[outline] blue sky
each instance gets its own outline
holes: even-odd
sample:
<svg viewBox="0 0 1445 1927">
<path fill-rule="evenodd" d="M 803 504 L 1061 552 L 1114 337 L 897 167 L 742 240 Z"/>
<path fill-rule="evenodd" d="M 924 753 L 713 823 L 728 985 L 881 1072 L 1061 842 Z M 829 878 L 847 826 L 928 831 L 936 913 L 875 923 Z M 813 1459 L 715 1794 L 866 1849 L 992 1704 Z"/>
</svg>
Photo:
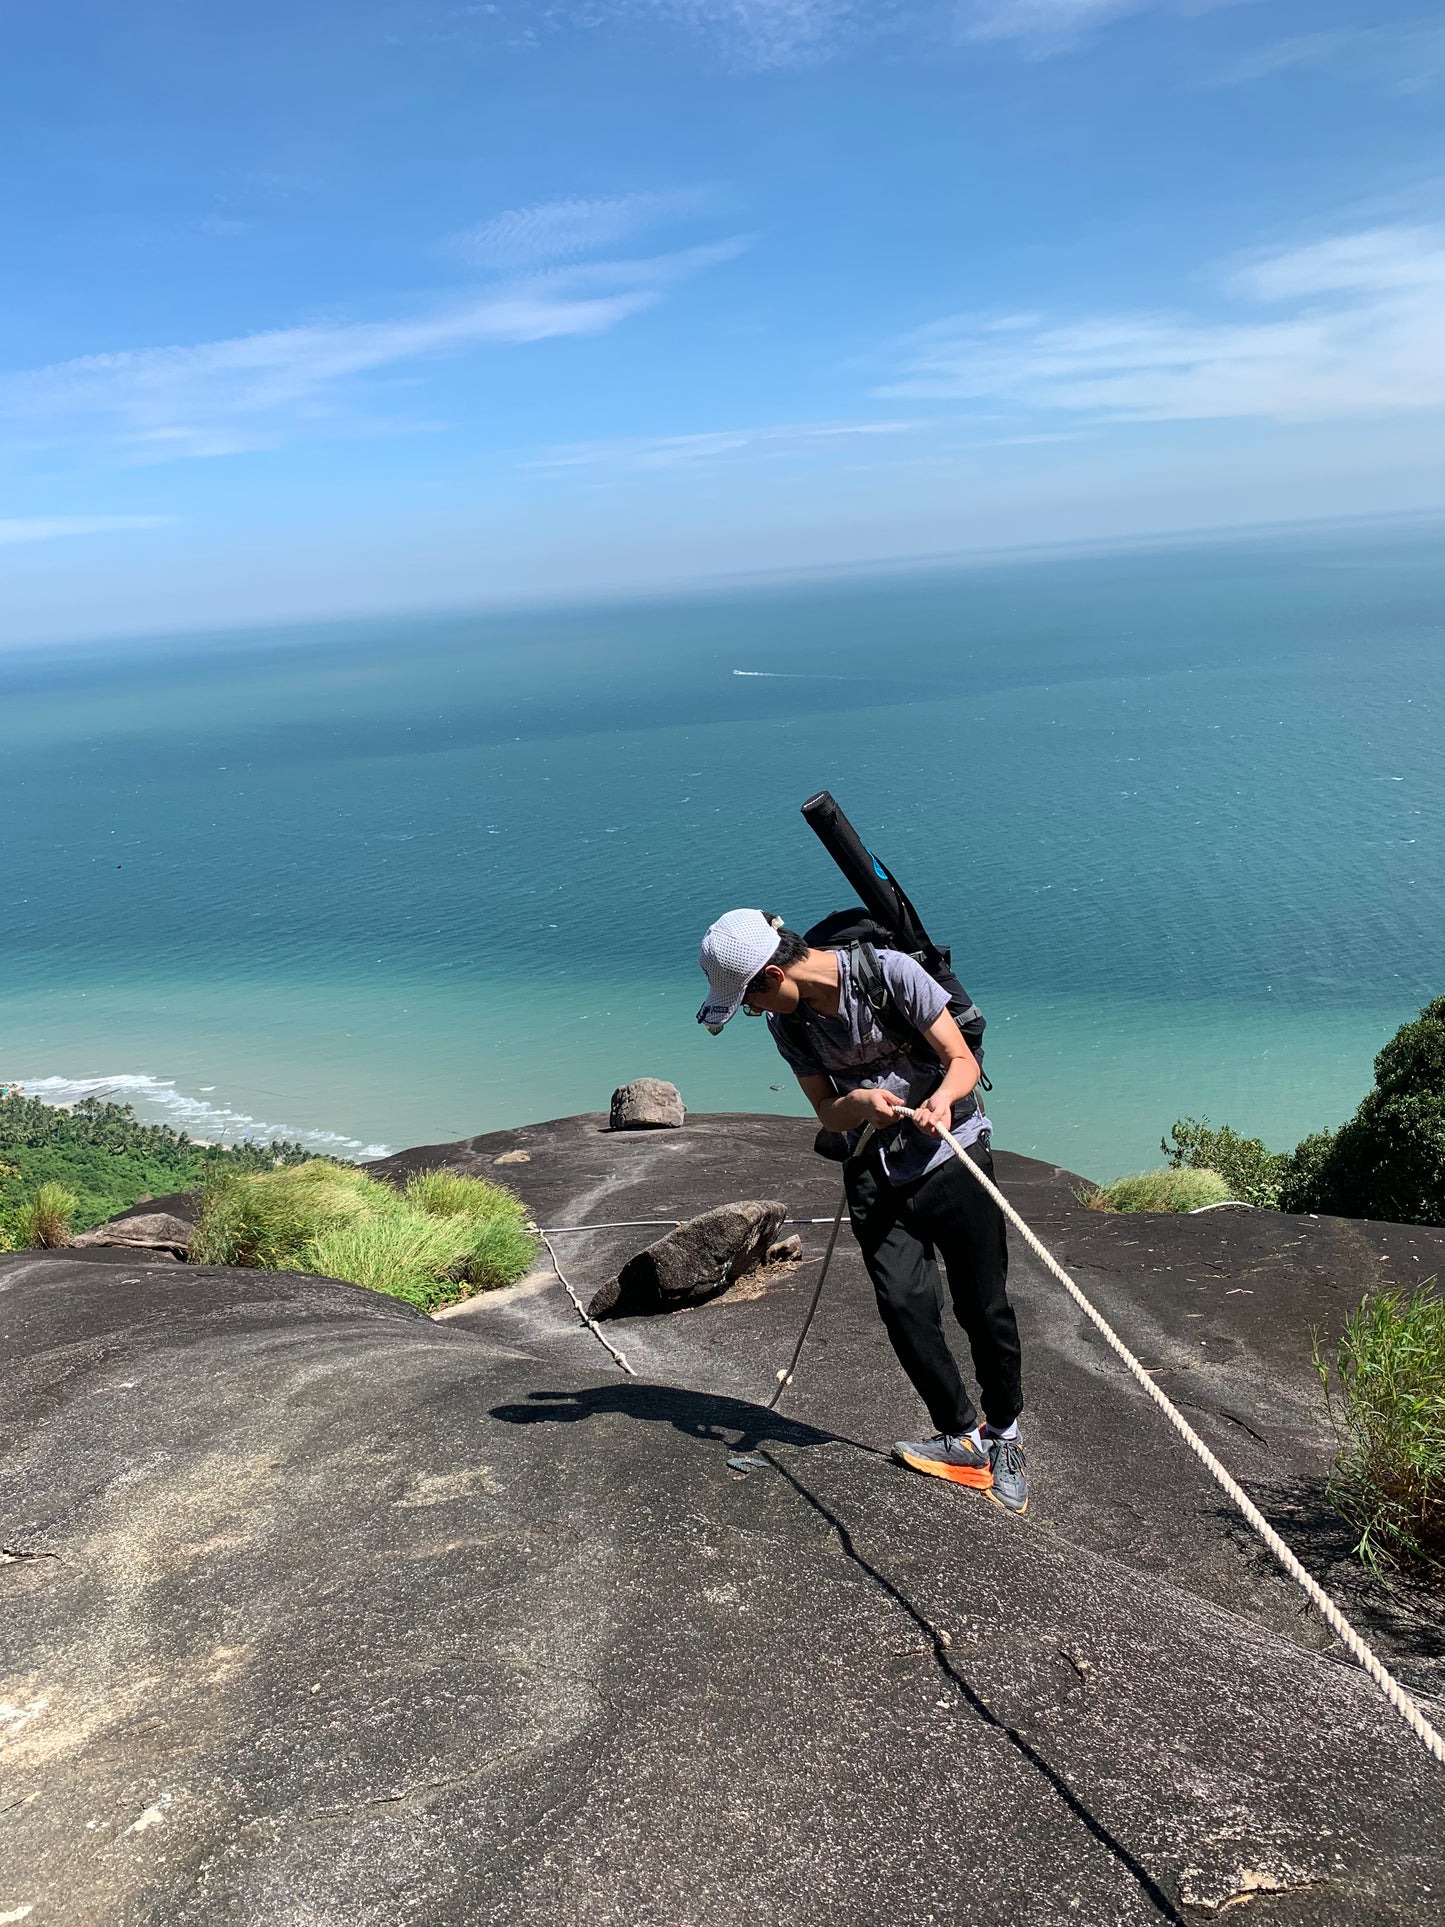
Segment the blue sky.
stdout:
<svg viewBox="0 0 1445 1927">
<path fill-rule="evenodd" d="M 12 15 L 2 99 L 6 300 L 0 322 L 0 639 L 105 634 L 661 586 L 731 573 L 1445 506 L 1445 12 L 1418 6 L 1126 0 L 595 0 L 454 5 L 444 0 L 138 0 L 126 7 L 56 1 Z"/>
</svg>

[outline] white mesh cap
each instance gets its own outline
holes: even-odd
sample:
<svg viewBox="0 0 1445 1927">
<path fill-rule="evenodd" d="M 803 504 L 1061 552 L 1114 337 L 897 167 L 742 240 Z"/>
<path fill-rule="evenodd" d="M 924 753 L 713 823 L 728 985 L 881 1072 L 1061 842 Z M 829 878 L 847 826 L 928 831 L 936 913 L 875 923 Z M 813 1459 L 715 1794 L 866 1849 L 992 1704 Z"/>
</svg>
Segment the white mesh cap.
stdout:
<svg viewBox="0 0 1445 1927">
<path fill-rule="evenodd" d="M 779 946 L 778 930 L 756 909 L 736 909 L 725 914 L 709 927 L 700 945 L 699 961 L 711 985 L 711 994 L 698 1012 L 698 1020 L 716 1036 L 737 1011 L 748 984 L 770 960 Z"/>
</svg>

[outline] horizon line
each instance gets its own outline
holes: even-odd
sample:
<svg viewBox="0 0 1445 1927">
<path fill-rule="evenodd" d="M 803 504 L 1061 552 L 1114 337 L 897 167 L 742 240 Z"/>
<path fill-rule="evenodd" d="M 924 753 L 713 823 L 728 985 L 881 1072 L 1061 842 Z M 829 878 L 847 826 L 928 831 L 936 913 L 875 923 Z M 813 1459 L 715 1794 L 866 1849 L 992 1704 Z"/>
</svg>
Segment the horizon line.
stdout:
<svg viewBox="0 0 1445 1927">
<path fill-rule="evenodd" d="M 365 623 L 389 623 L 412 618 L 425 621 L 614 607 L 834 580 L 842 581 L 954 568 L 977 568 L 1029 559 L 1051 560 L 1162 551 L 1174 547 L 1196 547 L 1226 540 L 1262 540 L 1348 528 L 1426 526 L 1445 521 L 1445 504 L 1438 507 L 1286 519 L 1272 522 L 1201 524 L 1178 529 L 877 556 L 854 561 L 720 572 L 566 593 L 521 593 L 488 601 L 454 600 L 339 609 L 329 614 L 283 614 L 244 623 L 208 622 L 159 629 L 152 626 L 0 640 L 0 656 L 54 650 L 82 650 L 135 642 L 211 641 L 272 636 L 297 629 L 318 630 Z"/>
</svg>

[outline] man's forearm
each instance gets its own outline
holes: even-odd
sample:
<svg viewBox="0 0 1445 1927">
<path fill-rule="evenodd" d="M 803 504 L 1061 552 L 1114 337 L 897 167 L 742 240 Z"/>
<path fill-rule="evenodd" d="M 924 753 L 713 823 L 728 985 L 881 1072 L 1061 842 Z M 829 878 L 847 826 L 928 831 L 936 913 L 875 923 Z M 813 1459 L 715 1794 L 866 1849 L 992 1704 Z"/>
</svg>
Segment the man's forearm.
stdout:
<svg viewBox="0 0 1445 1927">
<path fill-rule="evenodd" d="M 859 1102 L 853 1094 L 844 1094 L 832 1098 L 817 1106 L 815 1111 L 820 1123 L 826 1129 L 845 1133 L 852 1130 L 865 1121 L 869 1114 L 869 1108 L 866 1104 Z"/>
<path fill-rule="evenodd" d="M 850 1132 L 876 1114 L 878 1092 L 870 1087 L 864 1087 L 854 1092 L 834 1095 L 815 1103 L 815 1111 L 820 1123 L 827 1129 L 839 1132 Z M 970 1052 L 961 1056 L 949 1058 L 944 1077 L 930 1102 L 941 1104 L 945 1110 L 968 1095 L 979 1081 L 980 1069 Z"/>
<path fill-rule="evenodd" d="M 977 1085 L 980 1075 L 979 1067 L 972 1054 L 949 1060 L 944 1078 L 934 1094 L 935 1100 L 945 1104 L 950 1107 L 969 1095 Z"/>
</svg>

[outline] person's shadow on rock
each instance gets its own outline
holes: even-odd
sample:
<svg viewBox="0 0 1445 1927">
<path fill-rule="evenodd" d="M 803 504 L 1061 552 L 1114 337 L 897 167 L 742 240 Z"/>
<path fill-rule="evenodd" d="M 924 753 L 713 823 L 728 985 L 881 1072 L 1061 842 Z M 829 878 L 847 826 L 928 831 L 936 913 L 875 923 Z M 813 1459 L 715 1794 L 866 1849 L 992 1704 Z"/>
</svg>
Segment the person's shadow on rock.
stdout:
<svg viewBox="0 0 1445 1927">
<path fill-rule="evenodd" d="M 523 1425 L 542 1423 L 573 1424 L 607 1414 L 618 1414 L 648 1422 L 669 1424 L 685 1436 L 724 1445 L 736 1453 L 751 1452 L 766 1443 L 803 1448 L 843 1443 L 869 1452 L 875 1449 L 843 1436 L 770 1411 L 756 1403 L 731 1397 L 645 1383 L 623 1382 L 572 1392 L 538 1390 L 529 1394 L 526 1403 L 511 1403 L 492 1408 L 491 1416 L 505 1423 Z"/>
</svg>

